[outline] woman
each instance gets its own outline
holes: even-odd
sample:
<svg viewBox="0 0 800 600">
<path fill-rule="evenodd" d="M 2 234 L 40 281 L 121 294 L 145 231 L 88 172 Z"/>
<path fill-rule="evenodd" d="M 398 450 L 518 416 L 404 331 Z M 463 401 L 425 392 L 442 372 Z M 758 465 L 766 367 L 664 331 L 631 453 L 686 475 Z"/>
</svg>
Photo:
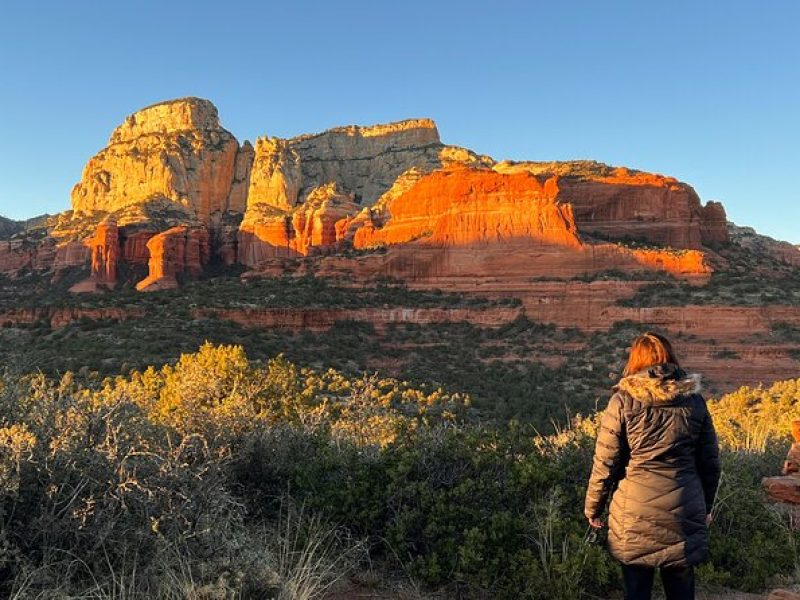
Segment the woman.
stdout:
<svg viewBox="0 0 800 600">
<path fill-rule="evenodd" d="M 712 420 L 700 391 L 699 375 L 689 375 L 681 369 L 669 341 L 659 334 L 645 333 L 634 340 L 626 368 L 602 418 L 585 505 L 585 514 L 592 528 L 603 527 L 601 516 L 611 495 L 608 542 L 611 554 L 622 563 L 626 600 L 650 600 L 655 570 L 659 568 L 667 600 L 694 599 L 694 566 L 705 559 L 708 551 L 708 525 L 720 475 L 718 446 Z"/>
</svg>

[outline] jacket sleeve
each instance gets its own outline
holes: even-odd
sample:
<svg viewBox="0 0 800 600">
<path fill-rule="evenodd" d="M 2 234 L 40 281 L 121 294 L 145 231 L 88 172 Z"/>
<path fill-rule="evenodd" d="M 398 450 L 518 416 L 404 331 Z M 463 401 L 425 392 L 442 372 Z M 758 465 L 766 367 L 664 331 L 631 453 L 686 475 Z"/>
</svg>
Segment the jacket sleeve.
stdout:
<svg viewBox="0 0 800 600">
<path fill-rule="evenodd" d="M 697 470 L 702 484 L 707 514 L 711 512 L 719 483 L 721 471 L 718 442 L 711 415 L 704 404 L 704 419 L 697 442 L 695 458 Z"/>
<path fill-rule="evenodd" d="M 593 465 L 586 496 L 584 513 L 587 518 L 598 518 L 603 512 L 612 490 L 624 475 L 629 457 L 629 452 L 622 407 L 622 401 L 619 394 L 614 394 L 602 416 L 594 454 Z"/>
</svg>

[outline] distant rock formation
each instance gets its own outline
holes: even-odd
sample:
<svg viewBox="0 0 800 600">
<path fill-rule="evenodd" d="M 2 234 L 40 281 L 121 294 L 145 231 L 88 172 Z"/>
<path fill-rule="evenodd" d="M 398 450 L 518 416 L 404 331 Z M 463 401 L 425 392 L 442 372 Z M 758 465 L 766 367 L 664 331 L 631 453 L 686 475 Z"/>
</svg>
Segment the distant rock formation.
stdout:
<svg viewBox="0 0 800 600">
<path fill-rule="evenodd" d="M 203 221 L 207 221 L 212 213 L 229 210 L 228 200 L 234 180 L 239 145 L 234 136 L 220 126 L 217 111 L 211 102 L 196 98 L 186 98 L 153 105 L 130 116 L 112 133 L 108 146 L 93 157 L 85 166 L 81 180 L 72 190 L 72 208 L 78 215 L 99 211 L 110 212 L 154 199 L 167 199 L 190 209 Z"/>
<path fill-rule="evenodd" d="M 557 177 L 541 180 L 527 173 L 501 174 L 488 169 L 454 167 L 430 173 L 371 213 L 369 221 L 355 231 L 353 240 L 354 248 L 361 249 L 413 242 L 440 247 L 500 243 L 519 240 L 570 247 L 580 247 L 580 242 L 571 204 L 559 202 L 559 183 Z"/>
<path fill-rule="evenodd" d="M 741 227 L 728 222 L 729 239 L 735 243 L 758 254 L 765 254 L 781 262 L 795 266 L 800 266 L 800 247 L 759 234 L 752 227 Z"/>
<path fill-rule="evenodd" d="M 16 221 L 0 216 L 0 240 L 8 238 L 22 230 L 23 228 L 22 224 Z"/>
<path fill-rule="evenodd" d="M 264 137 L 240 144 L 220 123 L 216 107 L 206 99 L 184 98 L 155 104 L 131 115 L 113 132 L 106 147 L 90 159 L 72 193 L 72 210 L 47 220 L 34 238 L 3 219 L 0 227 L 0 271 L 12 274 L 24 269 L 59 271 L 84 264 L 90 275 L 73 291 L 93 291 L 115 286 L 120 265 L 148 266 L 149 274 L 138 289 L 174 287 L 180 279 L 199 276 L 211 261 L 269 270 L 282 259 L 353 250 L 363 253 L 394 248 L 387 258 L 359 261 L 363 277 L 416 273 L 437 277 L 479 275 L 486 269 L 507 270 L 519 276 L 588 273 L 612 268 L 626 270 L 657 269 L 683 276 L 707 275 L 711 270 L 705 255 L 708 246 L 729 240 L 725 212 L 719 203 L 702 204 L 691 187 L 672 178 L 588 161 L 499 163 L 466 149 L 442 144 L 435 124 L 430 119 L 415 119 L 368 127 L 349 126 L 287 139 Z M 509 248 L 536 247 L 539 258 L 515 263 Z M 632 240 L 682 250 L 629 248 L 613 243 Z M 485 266 L 466 268 L 477 261 Z"/>
</svg>

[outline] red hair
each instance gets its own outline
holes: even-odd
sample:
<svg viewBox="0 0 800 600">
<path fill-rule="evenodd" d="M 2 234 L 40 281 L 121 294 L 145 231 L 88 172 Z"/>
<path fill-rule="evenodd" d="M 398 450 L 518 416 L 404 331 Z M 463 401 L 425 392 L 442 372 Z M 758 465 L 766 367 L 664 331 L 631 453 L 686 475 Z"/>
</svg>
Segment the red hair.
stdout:
<svg viewBox="0 0 800 600">
<path fill-rule="evenodd" d="M 628 376 L 657 365 L 670 363 L 679 366 L 679 364 L 671 344 L 665 337 L 659 334 L 651 332 L 646 332 L 635 339 L 632 344 L 628 361 L 623 372 L 623 376 Z"/>
</svg>

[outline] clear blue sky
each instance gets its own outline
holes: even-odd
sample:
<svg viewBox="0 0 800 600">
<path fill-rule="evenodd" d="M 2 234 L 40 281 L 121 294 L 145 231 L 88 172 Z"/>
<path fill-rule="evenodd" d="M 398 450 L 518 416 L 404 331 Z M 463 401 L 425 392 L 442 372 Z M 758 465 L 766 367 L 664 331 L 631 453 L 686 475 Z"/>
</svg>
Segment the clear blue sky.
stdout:
<svg viewBox="0 0 800 600">
<path fill-rule="evenodd" d="M 289 136 L 349 123 L 366 124 L 419 116 L 434 117 L 444 140 L 499 158 L 543 160 L 587 158 L 673 175 L 694 185 L 704 200 L 723 200 L 731 220 L 800 244 L 800 1 L 614 2 L 331 1 L 327 2 L 72 1 L 3 0 L 0 9 L 0 214 L 20 218 L 69 208 L 69 193 L 89 157 L 104 146 L 112 130 L 130 112 L 157 101 L 191 94 L 211 99 L 218 107 L 224 125 L 241 140 L 266 134 Z"/>
</svg>

